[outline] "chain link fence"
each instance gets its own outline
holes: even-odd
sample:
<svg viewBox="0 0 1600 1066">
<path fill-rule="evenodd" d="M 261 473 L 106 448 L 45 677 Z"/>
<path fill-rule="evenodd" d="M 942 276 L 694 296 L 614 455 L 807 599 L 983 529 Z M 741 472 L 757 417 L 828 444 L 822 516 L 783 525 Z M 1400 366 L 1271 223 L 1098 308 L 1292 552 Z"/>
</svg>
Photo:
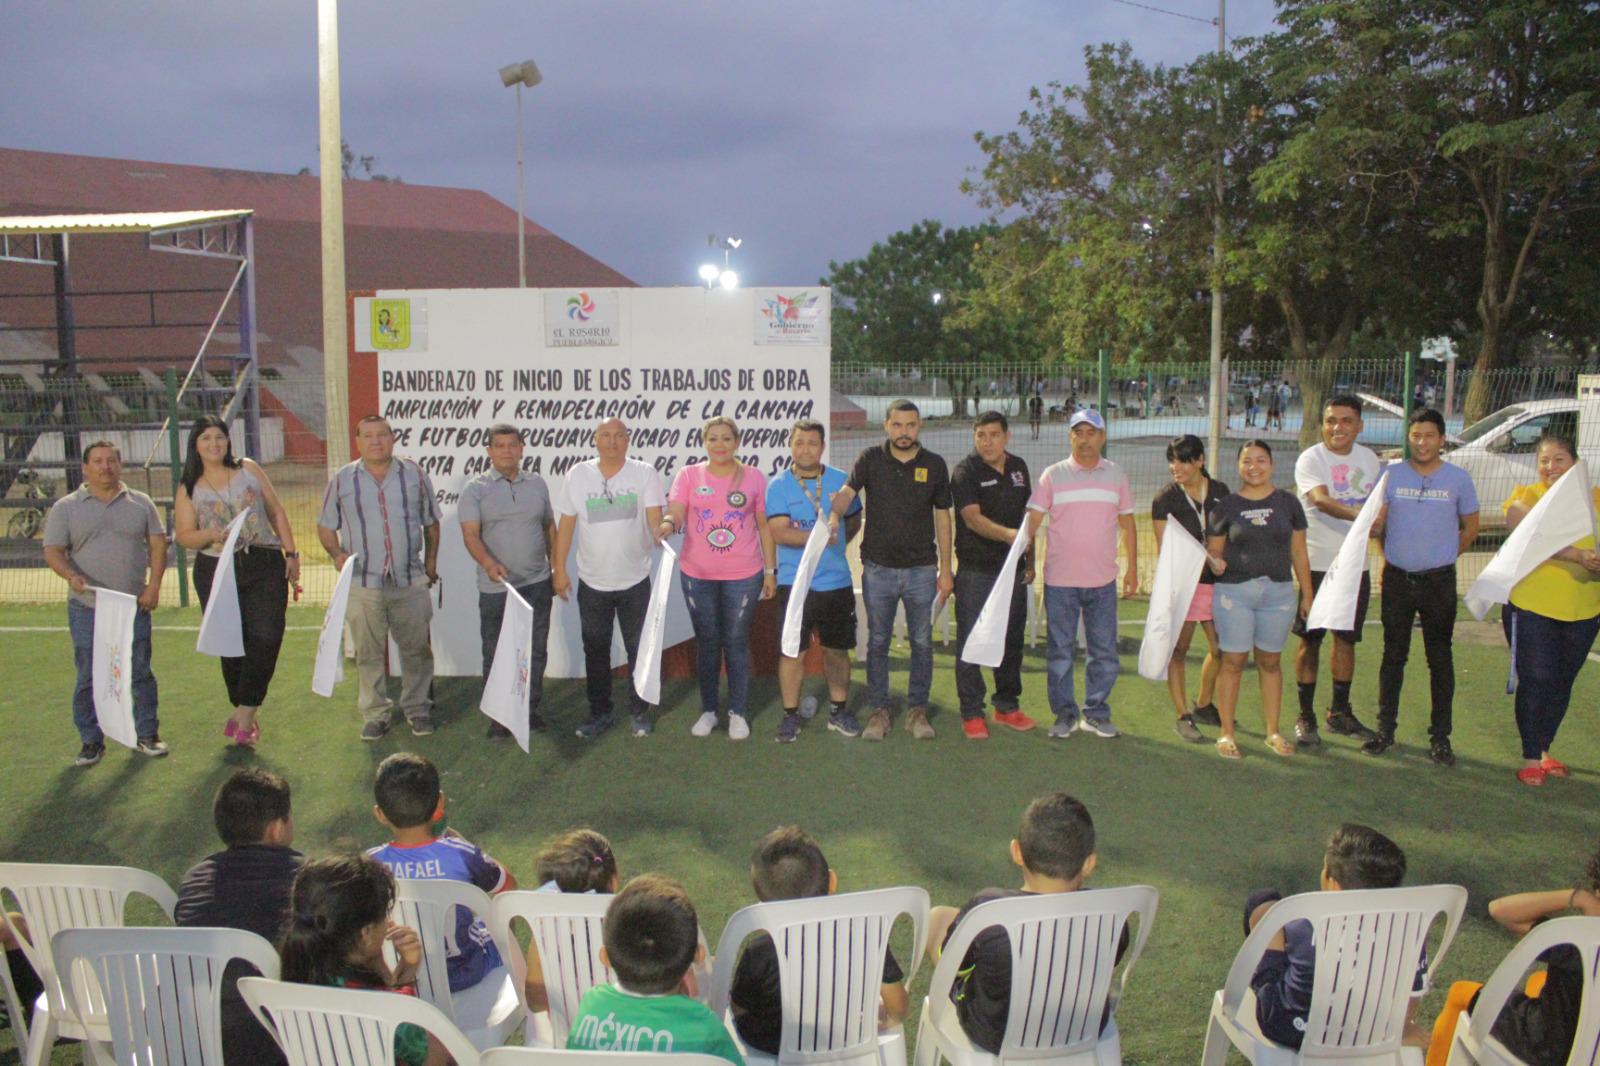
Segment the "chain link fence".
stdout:
<svg viewBox="0 0 1600 1066">
<path fill-rule="evenodd" d="M 922 442 L 953 464 L 972 449 L 971 421 L 976 411 L 997 409 L 1012 419 L 1012 451 L 1024 458 L 1035 475 L 1070 452 L 1066 420 L 1077 406 L 1101 408 L 1108 420 L 1108 456 L 1128 473 L 1138 511 L 1140 583 L 1148 590 L 1156 556 L 1148 505 L 1169 480 L 1164 448 L 1173 437 L 1188 433 L 1207 438 L 1209 392 L 1204 363 L 1113 365 L 1103 379 L 1098 363 L 1000 365 L 973 363 L 936 371 L 913 365 L 833 368 L 836 405 L 829 460 L 846 469 L 862 448 L 882 441 L 881 424 L 889 402 L 904 395 L 918 403 L 926 420 Z M 0 366 L 0 428 L 5 450 L 0 469 L 0 603 L 56 602 L 65 594 L 61 581 L 42 564 L 42 532 L 48 507 L 75 484 L 78 448 L 103 436 L 122 447 L 125 482 L 153 496 L 169 524 L 173 491 L 173 436 L 164 423 L 173 410 L 167 381 L 146 369 L 84 374 L 69 383 L 50 376 L 47 363 Z M 1600 426 L 1579 426 L 1578 375 L 1600 367 L 1509 368 L 1480 374 L 1423 361 L 1415 365 L 1410 400 L 1445 411 L 1449 432 L 1459 440 L 1448 457 L 1470 469 L 1479 490 L 1485 532 L 1459 568 L 1465 589 L 1503 537 L 1500 506 L 1514 486 L 1535 480 L 1533 444 L 1545 429 L 1582 434 L 1585 451 L 1600 447 Z M 1315 442 L 1321 397 L 1348 392 L 1361 396 L 1366 407 L 1362 442 L 1383 454 L 1398 455 L 1403 441 L 1406 360 L 1343 362 L 1330 371 L 1286 362 L 1229 366 L 1222 455 L 1210 457 L 1212 470 L 1229 485 L 1237 482 L 1233 456 L 1246 438 L 1266 439 L 1276 455 L 1275 483 L 1290 489 L 1302 441 Z M 337 575 L 316 542 L 315 523 L 325 485 L 320 376 L 267 373 L 262 383 L 262 434 L 257 454 L 290 514 L 303 555 L 302 604 L 325 604 Z M 185 447 L 189 424 L 199 412 L 218 408 L 218 397 L 196 391 L 177 406 L 177 448 Z M 185 583 L 173 555 L 163 602 L 178 604 Z M 234 426 L 235 452 L 245 454 L 242 428 Z M 1030 417 L 1033 396 L 1039 396 L 1037 424 Z M 1468 419 L 1468 404 L 1490 417 Z M 75 435 L 62 429 L 74 422 L 83 427 Z"/>
</svg>

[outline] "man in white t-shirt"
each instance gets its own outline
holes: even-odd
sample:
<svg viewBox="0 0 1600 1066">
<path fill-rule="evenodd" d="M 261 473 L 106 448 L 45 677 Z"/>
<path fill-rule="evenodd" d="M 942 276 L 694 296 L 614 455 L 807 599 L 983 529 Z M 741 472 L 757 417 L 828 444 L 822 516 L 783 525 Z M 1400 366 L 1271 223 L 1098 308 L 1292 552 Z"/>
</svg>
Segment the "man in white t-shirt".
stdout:
<svg viewBox="0 0 1600 1066">
<path fill-rule="evenodd" d="M 665 499 L 660 475 L 651 465 L 627 458 L 629 431 L 619 418 L 602 422 L 595 430 L 597 458 L 573 465 L 553 503 L 559 520 L 551 563 L 553 594 L 568 600 L 573 583 L 567 571 L 567 558 L 577 531 L 577 601 L 580 615 L 590 716 L 576 731 L 581 739 L 596 739 L 614 724 L 611 656 L 613 619 L 620 629 L 630 669 L 637 669 L 637 654 L 651 591 L 650 572 L 654 542 L 651 531 L 659 525 Z M 633 692 L 632 734 L 648 736 L 653 730 L 649 706 Z"/>
<path fill-rule="evenodd" d="M 1302 452 L 1296 464 L 1296 487 L 1304 505 L 1308 524 L 1306 539 L 1314 589 L 1320 587 L 1360 509 L 1378 481 L 1383 463 L 1373 451 L 1355 442 L 1362 429 L 1361 400 L 1353 395 L 1334 395 L 1324 402 L 1321 421 L 1322 442 Z M 1355 645 L 1360 641 L 1370 595 L 1370 578 L 1364 567 L 1352 630 L 1334 632 L 1330 664 L 1333 694 L 1326 721 L 1331 732 L 1366 740 L 1375 735 L 1354 716 L 1348 697 L 1354 670 Z M 1306 629 L 1304 617 L 1295 619 L 1294 632 L 1301 638 L 1295 661 L 1300 711 L 1294 727 L 1297 745 L 1302 748 L 1320 747 L 1315 702 L 1320 650 L 1326 629 Z"/>
</svg>

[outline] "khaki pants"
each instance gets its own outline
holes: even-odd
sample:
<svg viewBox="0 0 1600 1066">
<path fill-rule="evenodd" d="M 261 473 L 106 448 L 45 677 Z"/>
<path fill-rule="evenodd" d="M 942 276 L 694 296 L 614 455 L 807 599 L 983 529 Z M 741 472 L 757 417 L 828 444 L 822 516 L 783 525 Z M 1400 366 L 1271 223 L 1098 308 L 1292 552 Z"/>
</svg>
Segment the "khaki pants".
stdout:
<svg viewBox="0 0 1600 1066">
<path fill-rule="evenodd" d="M 407 720 L 432 714 L 430 693 L 434 670 L 430 639 L 432 604 L 427 584 L 407 588 L 388 585 L 379 588 L 351 587 L 346 616 L 355 647 L 359 684 L 358 707 L 365 722 L 388 719 L 394 705 L 384 688 L 387 668 L 387 640 L 392 636 L 400 652 L 402 683 L 399 705 Z"/>
</svg>

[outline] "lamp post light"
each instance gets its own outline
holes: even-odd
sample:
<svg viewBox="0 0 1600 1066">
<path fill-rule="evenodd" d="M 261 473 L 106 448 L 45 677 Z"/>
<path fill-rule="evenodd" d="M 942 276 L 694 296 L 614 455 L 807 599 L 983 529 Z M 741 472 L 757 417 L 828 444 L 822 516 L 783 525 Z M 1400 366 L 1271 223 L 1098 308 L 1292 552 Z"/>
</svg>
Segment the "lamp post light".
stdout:
<svg viewBox="0 0 1600 1066">
<path fill-rule="evenodd" d="M 519 287 L 526 287 L 523 119 L 522 91 L 524 86 L 532 89 L 543 81 L 542 75 L 532 58 L 500 68 L 499 73 L 503 86 L 508 87 L 515 86 L 517 90 L 517 140 L 516 144 L 517 188 L 517 227 Z"/>
<path fill-rule="evenodd" d="M 708 289 L 712 288 L 718 281 L 721 272 L 713 263 L 706 263 L 701 266 L 698 271 L 698 275 L 705 284 Z"/>
<path fill-rule="evenodd" d="M 739 281 L 738 274 L 730 269 L 725 269 L 720 274 L 718 280 L 722 289 L 727 290 L 731 290 L 737 288 Z"/>
</svg>

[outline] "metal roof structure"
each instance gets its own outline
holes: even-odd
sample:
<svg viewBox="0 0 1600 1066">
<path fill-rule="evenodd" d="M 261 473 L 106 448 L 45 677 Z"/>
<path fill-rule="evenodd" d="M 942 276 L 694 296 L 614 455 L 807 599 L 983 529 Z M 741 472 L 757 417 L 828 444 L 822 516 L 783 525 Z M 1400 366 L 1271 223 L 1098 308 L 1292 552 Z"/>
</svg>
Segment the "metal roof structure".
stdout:
<svg viewBox="0 0 1600 1066">
<path fill-rule="evenodd" d="M 253 213 L 246 209 L 232 210 L 144 212 L 120 214 L 84 214 L 37 216 L 0 216 L 0 234 L 12 235 L 102 233 L 139 233 L 235 221 Z"/>
</svg>

